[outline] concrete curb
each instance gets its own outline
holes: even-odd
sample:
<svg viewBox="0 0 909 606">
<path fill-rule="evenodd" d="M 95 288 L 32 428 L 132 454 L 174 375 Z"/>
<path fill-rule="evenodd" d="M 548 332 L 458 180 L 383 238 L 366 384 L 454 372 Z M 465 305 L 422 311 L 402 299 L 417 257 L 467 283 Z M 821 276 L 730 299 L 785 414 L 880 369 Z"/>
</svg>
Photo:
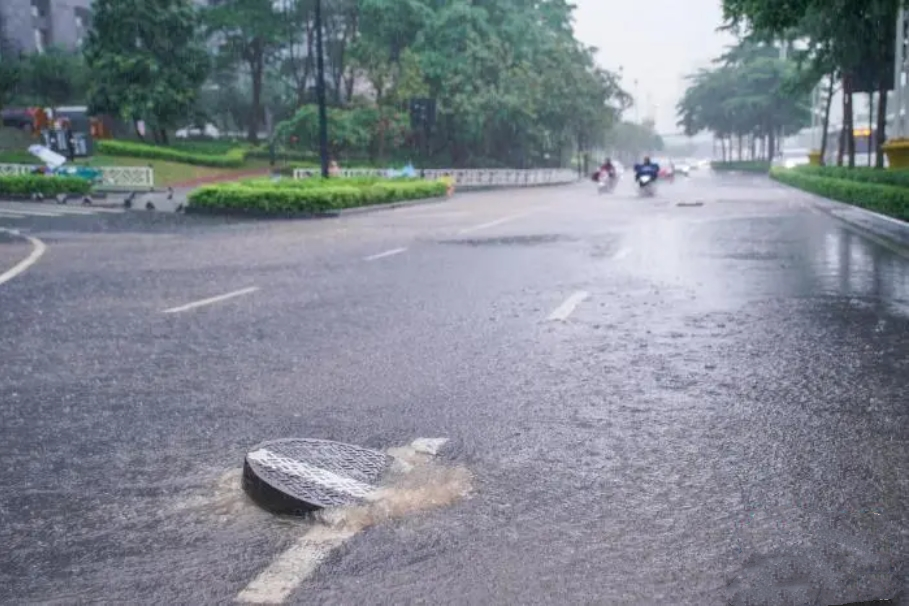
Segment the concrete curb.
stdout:
<svg viewBox="0 0 909 606">
<path fill-rule="evenodd" d="M 872 235 L 882 238 L 892 244 L 904 249 L 909 249 L 909 223 L 856 206 L 830 199 L 775 180 L 772 180 L 777 184 L 792 189 L 810 197 L 814 206 L 832 217 Z"/>
</svg>

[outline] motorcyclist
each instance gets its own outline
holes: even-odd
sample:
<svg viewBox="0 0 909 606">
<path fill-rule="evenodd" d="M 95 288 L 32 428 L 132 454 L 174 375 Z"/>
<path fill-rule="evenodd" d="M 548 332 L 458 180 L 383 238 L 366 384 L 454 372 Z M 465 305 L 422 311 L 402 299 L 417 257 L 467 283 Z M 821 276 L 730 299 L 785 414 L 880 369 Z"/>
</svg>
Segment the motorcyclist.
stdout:
<svg viewBox="0 0 909 606">
<path fill-rule="evenodd" d="M 634 166 L 635 180 L 639 182 L 642 176 L 649 176 L 654 181 L 658 178 L 660 170 L 659 165 L 651 161 L 650 156 L 644 156 L 643 162 Z"/>
<path fill-rule="evenodd" d="M 612 162 L 611 158 L 607 158 L 603 165 L 600 168 L 600 175 L 604 174 L 611 179 L 615 179 L 616 175 L 616 168 Z"/>
</svg>

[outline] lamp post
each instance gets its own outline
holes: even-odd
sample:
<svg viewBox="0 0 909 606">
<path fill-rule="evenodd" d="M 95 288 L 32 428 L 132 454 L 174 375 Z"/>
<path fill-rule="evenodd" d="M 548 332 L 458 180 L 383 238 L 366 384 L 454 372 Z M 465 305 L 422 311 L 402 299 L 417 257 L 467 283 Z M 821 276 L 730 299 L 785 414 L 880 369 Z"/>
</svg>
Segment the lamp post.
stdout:
<svg viewBox="0 0 909 606">
<path fill-rule="evenodd" d="M 322 12 L 322 0 L 315 0 L 315 19 L 317 63 L 317 98 L 319 114 L 319 137 L 321 172 L 323 178 L 329 178 L 328 136 L 324 60 L 323 35 Z"/>
</svg>

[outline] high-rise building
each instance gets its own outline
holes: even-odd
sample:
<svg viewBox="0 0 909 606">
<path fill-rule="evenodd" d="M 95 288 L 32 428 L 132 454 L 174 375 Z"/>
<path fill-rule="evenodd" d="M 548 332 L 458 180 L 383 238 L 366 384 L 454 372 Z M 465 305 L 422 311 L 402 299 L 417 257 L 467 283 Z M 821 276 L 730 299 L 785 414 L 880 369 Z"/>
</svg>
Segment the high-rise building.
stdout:
<svg viewBox="0 0 909 606">
<path fill-rule="evenodd" d="M 55 47 L 68 50 L 74 50 L 80 47 L 87 34 L 91 17 L 91 0 L 0 0 L 0 33 L 6 49 L 25 53 L 42 52 L 49 48 Z"/>
</svg>

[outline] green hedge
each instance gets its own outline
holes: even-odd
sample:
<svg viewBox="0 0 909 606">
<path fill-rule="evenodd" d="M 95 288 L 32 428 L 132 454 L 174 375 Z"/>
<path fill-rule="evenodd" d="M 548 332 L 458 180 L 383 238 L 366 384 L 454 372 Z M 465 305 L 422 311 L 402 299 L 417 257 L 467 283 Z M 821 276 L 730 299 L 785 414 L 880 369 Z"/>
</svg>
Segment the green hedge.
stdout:
<svg viewBox="0 0 909 606">
<path fill-rule="evenodd" d="M 297 182 L 273 182 L 259 181 L 213 185 L 200 188 L 189 195 L 189 209 L 196 210 L 265 214 L 316 214 L 342 209 L 445 196 L 447 187 L 444 182 L 414 180 L 312 179 L 310 185 L 304 185 L 308 180 Z"/>
<path fill-rule="evenodd" d="M 821 176 L 802 169 L 786 169 L 776 167 L 769 173 L 773 179 L 791 186 L 838 201 L 847 203 L 909 222 L 909 188 L 885 184 Z"/>
<path fill-rule="evenodd" d="M 726 171 L 734 171 L 758 173 L 768 173 L 771 168 L 771 163 L 767 161 L 732 161 L 728 162 L 711 162 L 711 169 L 721 172 Z"/>
<path fill-rule="evenodd" d="M 101 140 L 96 143 L 96 149 L 97 153 L 108 155 L 151 159 L 176 162 L 193 165 L 220 168 L 237 168 L 242 166 L 246 159 L 246 150 L 242 148 L 235 148 L 223 154 L 208 154 L 171 147 L 151 145 L 119 140 Z"/>
<path fill-rule="evenodd" d="M 803 174 L 824 177 L 869 183 L 875 183 L 909 188 L 909 170 L 886 169 L 882 170 L 868 167 L 859 167 L 853 168 L 834 166 L 820 166 L 804 165 L 793 169 Z"/>
<path fill-rule="evenodd" d="M 29 196 L 34 193 L 40 193 L 46 196 L 54 196 L 60 194 L 88 194 L 91 189 L 91 183 L 84 179 L 73 177 L 29 175 L 15 176 L 0 177 L 0 195 L 23 196 Z"/>
</svg>

